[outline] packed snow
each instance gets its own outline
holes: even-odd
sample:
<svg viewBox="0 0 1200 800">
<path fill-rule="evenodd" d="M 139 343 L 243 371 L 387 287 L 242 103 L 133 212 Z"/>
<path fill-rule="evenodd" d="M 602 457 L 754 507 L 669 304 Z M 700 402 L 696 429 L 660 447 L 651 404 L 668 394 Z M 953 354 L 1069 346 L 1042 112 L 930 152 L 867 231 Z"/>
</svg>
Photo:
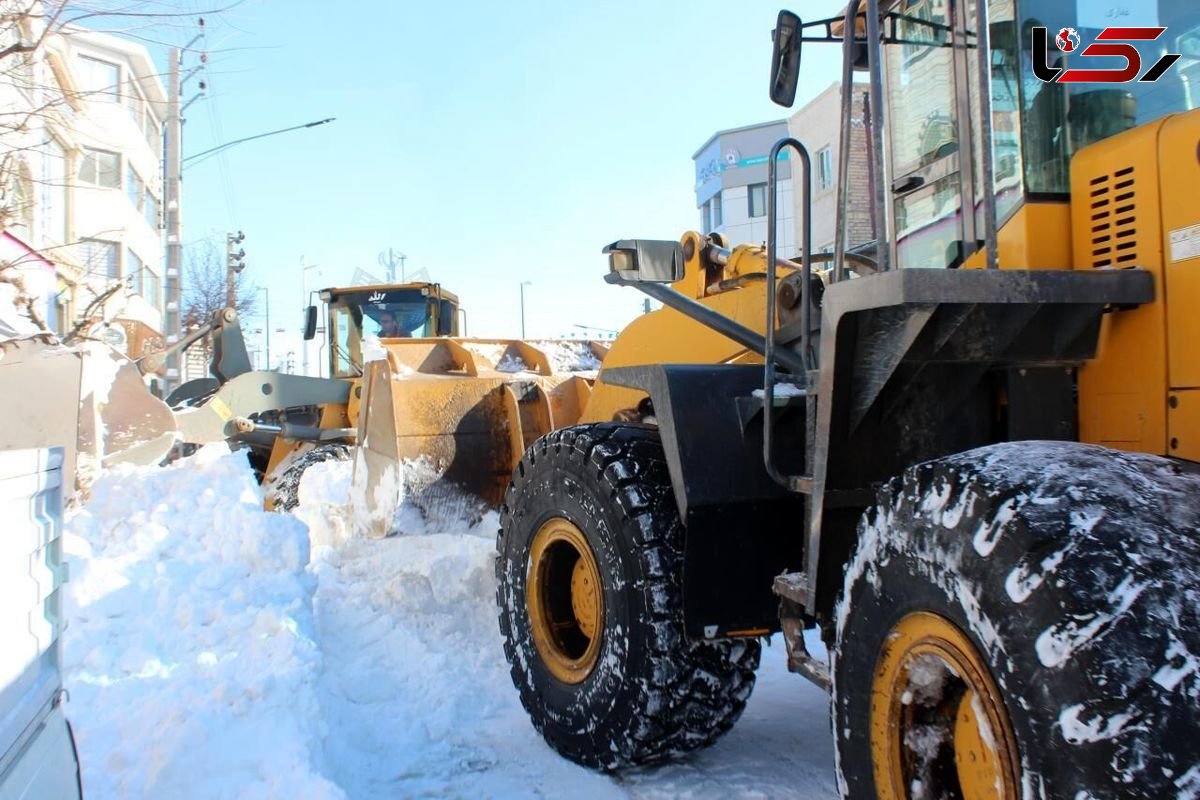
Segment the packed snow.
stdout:
<svg viewBox="0 0 1200 800">
<path fill-rule="evenodd" d="M 805 390 L 798 386 L 791 383 L 782 382 L 774 384 L 773 391 L 773 397 L 778 400 L 795 397 L 800 397 L 805 395 Z M 764 389 L 755 389 L 752 393 L 753 397 L 760 399 L 766 398 Z"/>
<path fill-rule="evenodd" d="M 502 797 L 765 797 L 828 798 L 836 796 L 826 694 L 788 672 L 781 639 L 765 649 L 757 687 L 738 726 L 714 746 L 679 763 L 609 775 L 588 771 L 558 757 L 532 728 L 512 685 L 496 625 L 494 562 L 495 515 L 428 514 L 402 506 L 403 534 L 379 540 L 354 537 L 349 516 L 349 462 L 318 463 L 303 476 L 295 516 L 261 511 L 261 495 L 244 455 L 214 444 L 169 467 L 108 469 L 94 484 L 90 501 L 66 524 L 66 547 L 70 569 L 64 663 L 69 713 L 78 737 L 85 789 L 89 797 L 383 798 L 432 795 Z"/>
</svg>

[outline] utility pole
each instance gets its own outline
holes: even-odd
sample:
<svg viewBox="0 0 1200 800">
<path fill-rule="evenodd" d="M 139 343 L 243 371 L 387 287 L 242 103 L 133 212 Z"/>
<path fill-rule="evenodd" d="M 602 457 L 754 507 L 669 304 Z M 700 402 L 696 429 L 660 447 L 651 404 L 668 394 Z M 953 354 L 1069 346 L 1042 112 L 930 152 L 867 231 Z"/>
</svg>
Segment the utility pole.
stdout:
<svg viewBox="0 0 1200 800">
<path fill-rule="evenodd" d="M 164 183 L 166 240 L 164 332 L 168 346 L 177 342 L 181 335 L 181 266 L 182 259 L 180 186 L 182 121 L 180 105 L 181 94 L 180 65 L 182 53 L 178 47 L 170 51 L 169 62 Z M 166 363 L 166 386 L 168 393 L 181 383 L 181 353 L 175 352 L 168 356 Z"/>
<path fill-rule="evenodd" d="M 245 234 L 239 230 L 237 234 L 227 233 L 227 265 L 226 288 L 227 295 L 226 304 L 227 308 L 237 308 L 237 294 L 236 277 L 245 267 L 244 259 L 245 255 L 244 247 L 235 251 L 235 247 L 245 240 Z"/>
<path fill-rule="evenodd" d="M 525 327 L 525 301 L 524 303 L 525 288 L 527 285 L 531 285 L 532 281 L 524 281 L 520 283 L 520 311 L 521 333 L 521 338 L 525 339 L 526 334 Z"/>
<path fill-rule="evenodd" d="M 270 347 L 270 335 L 271 331 L 270 322 L 269 291 L 268 287 L 259 287 L 258 291 L 265 293 L 265 320 L 266 318 L 265 334 L 266 369 L 271 370 Z"/>
<path fill-rule="evenodd" d="M 167 110 L 165 122 L 164 197 L 165 210 L 164 225 L 166 234 L 163 326 L 166 343 L 170 345 L 178 342 L 182 334 L 181 316 L 182 302 L 182 207 L 181 192 L 183 111 L 201 95 L 194 96 L 186 105 L 182 103 L 182 88 L 185 81 L 202 68 L 206 59 L 202 53 L 200 64 L 185 76 L 181 75 L 183 53 L 204 36 L 202 18 L 199 23 L 201 30 L 184 48 L 172 48 L 169 55 Z M 182 382 L 181 362 L 182 353 L 176 352 L 167 357 L 165 382 L 168 393 Z M 203 81 L 198 85 L 201 92 L 206 88 Z"/>
<path fill-rule="evenodd" d="M 300 261 L 302 277 L 303 305 L 302 309 L 305 314 L 310 303 L 310 295 L 308 287 L 308 271 L 319 267 L 316 264 L 306 265 L 304 256 L 301 256 Z M 309 376 L 309 341 L 305 340 L 301 342 L 302 350 L 302 375 Z M 318 367 L 318 375 L 321 371 Z"/>
<path fill-rule="evenodd" d="M 404 265 L 407 257 L 404 253 L 389 248 L 386 253 L 381 252 L 378 256 L 378 264 L 387 270 L 387 283 L 395 283 L 395 268 L 398 260 L 401 273 L 401 282 L 406 282 Z"/>
</svg>

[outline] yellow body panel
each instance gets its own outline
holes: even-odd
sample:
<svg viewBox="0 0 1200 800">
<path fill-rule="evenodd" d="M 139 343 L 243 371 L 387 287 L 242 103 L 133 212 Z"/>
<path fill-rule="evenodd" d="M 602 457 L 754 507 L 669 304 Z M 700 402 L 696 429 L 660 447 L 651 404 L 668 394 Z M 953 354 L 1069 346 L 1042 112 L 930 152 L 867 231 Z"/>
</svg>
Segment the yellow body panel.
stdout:
<svg viewBox="0 0 1200 800">
<path fill-rule="evenodd" d="M 998 231 L 998 261 L 1001 269 L 1068 269 L 1074 263 L 1071 238 L 1064 233 L 1071 229 L 1071 205 L 1061 202 L 1035 202 L 1023 204 L 1017 211 Z M 966 260 L 964 268 L 984 268 L 984 251 L 980 250 Z"/>
<path fill-rule="evenodd" d="M 600 422 L 629 417 L 646 393 L 606 383 L 604 371 L 610 368 L 659 364 L 761 364 L 760 355 L 675 310 L 665 307 L 639 317 L 624 328 L 609 350 L 580 422 Z M 733 249 L 724 268 L 704 268 L 701 257 L 703 236 L 689 231 L 681 239 L 686 257 L 684 278 L 671 285 L 679 292 L 761 334 L 765 332 L 766 284 L 764 280 L 752 280 L 739 287 L 723 290 L 713 288 L 717 282 L 759 274 L 765 269 L 765 250 L 759 246 L 741 246 Z M 786 268 L 778 271 L 780 279 L 787 274 Z"/>
<path fill-rule="evenodd" d="M 1168 401 L 1169 440 L 1168 444 L 1171 455 L 1190 460 L 1200 462 L 1200 390 L 1191 390 L 1172 391 Z"/>
<path fill-rule="evenodd" d="M 635 408 L 646 393 L 604 383 L 604 371 L 614 367 L 663 364 L 702 363 L 761 363 L 761 357 L 726 337 L 670 308 L 664 308 L 639 317 L 629 324 L 614 341 L 580 422 L 611 421 L 621 412 Z M 757 282 L 700 300 L 706 305 L 761 333 L 765 327 L 765 282 Z"/>
<path fill-rule="evenodd" d="M 1159 175 L 1181 166 L 1159 161 L 1159 139 L 1164 119 L 1102 141 L 1080 151 L 1073 160 L 1071 174 L 1073 244 L 1076 269 L 1144 268 L 1153 275 L 1156 289 L 1154 303 L 1104 316 L 1097 358 L 1081 367 L 1078 386 L 1080 439 L 1120 449 L 1162 454 L 1167 453 L 1167 295 L 1164 283 Z"/>
<path fill-rule="evenodd" d="M 1200 388 L 1200 357 L 1196 351 L 1200 341 L 1200 268 L 1200 203 L 1196 200 L 1200 187 L 1200 111 L 1169 118 L 1164 122 L 1159 139 L 1160 164 L 1164 165 L 1161 178 L 1163 245 L 1166 274 L 1168 361 L 1169 384 L 1173 389 Z"/>
</svg>

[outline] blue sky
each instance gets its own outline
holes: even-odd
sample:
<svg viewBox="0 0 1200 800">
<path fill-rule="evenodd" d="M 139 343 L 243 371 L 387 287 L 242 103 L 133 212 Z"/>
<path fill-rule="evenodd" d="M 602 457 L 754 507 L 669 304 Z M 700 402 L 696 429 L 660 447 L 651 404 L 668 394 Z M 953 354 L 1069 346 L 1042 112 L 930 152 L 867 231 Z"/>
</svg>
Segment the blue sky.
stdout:
<svg viewBox="0 0 1200 800">
<path fill-rule="evenodd" d="M 270 290 L 272 327 L 297 328 L 302 298 L 300 263 L 318 264 L 309 286 L 348 283 L 356 267 L 379 274 L 377 254 L 391 246 L 407 254 L 407 270 L 423 269 L 463 299 L 472 335 L 515 336 L 519 331 L 519 283 L 526 280 L 526 322 L 529 336 L 559 336 L 582 324 L 618 329 L 641 309 L 642 294 L 605 285 L 602 245 L 626 237 L 673 238 L 698 225 L 691 155 L 714 131 L 787 116 L 767 98 L 770 38 L 779 2 L 577 2 L 439 3 L 377 2 L 337 5 L 309 0 L 250 0 L 207 20 L 207 95 L 188 109 L 184 138 L 185 157 L 226 141 L 327 117 L 338 118 L 331 124 L 243 144 L 184 170 L 184 240 L 192 246 L 207 239 L 223 254 L 225 231 L 244 229 L 249 277 Z M 838 78 L 837 47 L 811 46 L 804 55 L 801 103 Z M 793 10 L 813 19 L 834 13 L 841 3 L 819 0 Z"/>
</svg>

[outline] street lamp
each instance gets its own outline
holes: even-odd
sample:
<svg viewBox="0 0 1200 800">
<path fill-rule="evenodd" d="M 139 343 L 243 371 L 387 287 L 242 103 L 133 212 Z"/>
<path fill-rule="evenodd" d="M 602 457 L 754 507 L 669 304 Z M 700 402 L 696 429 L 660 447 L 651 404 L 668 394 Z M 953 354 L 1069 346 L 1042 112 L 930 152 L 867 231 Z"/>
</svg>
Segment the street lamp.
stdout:
<svg viewBox="0 0 1200 800">
<path fill-rule="evenodd" d="M 269 289 L 266 287 L 258 287 L 258 291 L 265 293 L 266 297 L 265 302 L 265 337 L 266 369 L 271 370 L 270 347 L 270 322 L 269 299 Z"/>
<path fill-rule="evenodd" d="M 191 166 L 190 162 L 199 163 L 196 159 L 205 159 L 225 150 L 242 143 L 275 135 L 326 124 L 335 120 L 337 118 L 327 118 L 321 120 L 271 131 L 230 141 L 189 156 L 182 158 L 180 163 L 184 167 Z"/>
<path fill-rule="evenodd" d="M 525 326 L 525 300 L 524 302 L 525 287 L 532 284 L 532 281 L 522 281 L 520 284 L 520 311 L 521 333 L 521 338 L 524 339 L 526 335 Z"/>
</svg>

